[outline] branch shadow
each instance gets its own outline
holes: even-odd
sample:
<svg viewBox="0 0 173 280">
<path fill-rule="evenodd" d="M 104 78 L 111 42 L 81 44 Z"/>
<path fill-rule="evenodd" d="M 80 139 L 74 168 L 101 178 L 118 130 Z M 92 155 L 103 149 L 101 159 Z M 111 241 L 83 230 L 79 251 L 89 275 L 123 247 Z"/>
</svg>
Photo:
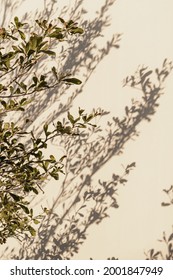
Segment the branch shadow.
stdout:
<svg viewBox="0 0 173 280">
<path fill-rule="evenodd" d="M 159 99 L 164 92 L 163 84 L 173 67 L 171 62 L 164 60 L 161 70 L 152 71 L 147 68 L 142 67 L 138 69 L 134 76 L 127 77 L 124 82 L 127 87 L 138 88 L 141 92 L 141 97 L 139 101 L 132 100 L 131 106 L 125 108 L 124 118 L 113 117 L 111 122 L 109 121 L 105 132 L 98 127 L 96 128 L 91 127 L 89 132 L 83 134 L 72 138 L 62 138 L 61 143 L 66 150 L 67 158 L 75 158 L 71 161 L 66 160 L 66 174 L 60 192 L 48 214 L 39 227 L 37 238 L 27 238 L 21 245 L 19 253 L 11 255 L 13 259 L 60 259 L 71 259 L 74 255 L 78 253 L 81 246 L 87 238 L 88 229 L 94 224 L 100 224 L 105 218 L 109 217 L 109 208 L 119 208 L 117 197 L 119 188 L 127 182 L 127 177 L 130 172 L 135 166 L 134 162 L 126 166 L 121 175 L 117 174 L 113 174 L 111 179 L 103 181 L 99 180 L 97 184 L 94 183 L 94 175 L 113 157 L 122 154 L 125 146 L 128 141 L 136 138 L 139 134 L 137 128 L 142 121 L 151 121 L 152 117 L 156 112 L 159 105 Z M 157 80 L 154 84 L 153 79 Z"/>
<path fill-rule="evenodd" d="M 39 118 L 42 119 L 42 114 L 47 110 L 52 108 L 52 111 L 46 117 L 46 121 L 48 124 L 65 114 L 73 105 L 74 100 L 82 93 L 85 85 L 91 76 L 93 72 L 98 66 L 101 61 L 110 53 L 113 48 L 119 48 L 120 34 L 114 34 L 106 43 L 104 40 L 103 46 L 99 49 L 96 45 L 96 39 L 103 36 L 105 28 L 110 25 L 110 19 L 108 15 L 109 9 L 116 1 L 114 0 L 106 0 L 104 4 L 97 13 L 97 17 L 90 21 L 85 20 L 80 24 L 86 31 L 79 40 L 76 36 L 68 41 L 68 50 L 63 46 L 59 49 L 59 53 L 56 60 L 57 60 L 56 66 L 59 70 L 59 73 L 70 73 L 77 76 L 82 76 L 82 85 L 75 90 L 71 89 L 69 85 L 60 85 L 59 88 L 45 91 L 42 95 L 36 94 L 34 97 L 34 101 L 28 107 L 26 111 L 19 116 L 18 121 L 26 129 L 33 125 L 33 122 Z M 76 21 L 80 21 L 87 12 L 86 10 L 82 8 L 84 1 L 80 0 L 81 1 L 75 1 L 74 7 L 70 12 L 68 18 L 72 18 Z M 52 2 L 49 8 L 46 4 L 47 9 L 40 13 L 36 13 L 35 18 L 45 18 L 49 21 L 52 17 L 52 10 L 55 14 L 55 2 Z M 40 71 L 40 68 L 43 73 L 49 72 L 43 61 L 39 64 L 39 69 L 35 69 L 35 73 Z M 35 127 L 36 132 L 38 135 L 42 132 L 40 129 L 45 122 L 41 121 L 40 120 L 39 127 Z M 69 7 L 64 7 L 60 13 L 61 17 L 65 17 Z M 24 119 L 30 119 L 31 122 L 25 123 Z M 29 15 L 25 14 L 23 21 L 27 19 Z M 52 47 L 57 48 L 54 44 Z M 61 102 L 62 99 L 66 101 Z"/>
<path fill-rule="evenodd" d="M 17 0 L 13 1 L 9 0 L 2 0 L 1 3 L 1 10 L 0 15 L 1 17 L 0 26 L 2 26 L 2 27 L 8 24 L 9 22 L 10 19 L 11 21 L 11 16 L 17 8 L 23 1 L 21 0 Z"/>
<path fill-rule="evenodd" d="M 165 232 L 163 232 L 163 234 L 162 238 L 158 240 L 160 242 L 160 246 L 158 247 L 162 247 L 160 249 L 156 249 L 154 248 L 150 249 L 147 253 L 145 253 L 147 261 L 148 260 L 173 260 L 173 224 L 172 226 L 172 230 L 169 234 Z M 166 202 L 162 202 L 161 205 L 163 207 L 173 207 L 173 185 L 170 185 L 172 186 L 168 189 L 163 189 L 163 192 L 166 194 L 167 198 Z M 173 208 L 172 209 L 173 211 Z"/>
</svg>

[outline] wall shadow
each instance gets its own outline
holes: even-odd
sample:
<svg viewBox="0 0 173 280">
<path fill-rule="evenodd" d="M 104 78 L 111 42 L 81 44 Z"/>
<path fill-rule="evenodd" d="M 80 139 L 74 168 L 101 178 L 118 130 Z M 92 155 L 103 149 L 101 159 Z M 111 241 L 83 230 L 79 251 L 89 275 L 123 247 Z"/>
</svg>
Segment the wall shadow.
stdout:
<svg viewBox="0 0 173 280">
<path fill-rule="evenodd" d="M 26 0 L 23 1 L 21 0 L 10 1 L 12 0 L 1 0 L 1 6 L 0 19 L 1 17 L 0 22 L 0 26 L 2 27 L 10 23 L 8 22 L 11 20 L 11 16 L 20 4 Z"/>
<path fill-rule="evenodd" d="M 158 249 L 154 248 L 150 249 L 149 251 L 145 253 L 147 261 L 148 260 L 173 260 L 173 226 L 172 224 L 172 229 L 170 232 L 170 233 L 163 232 L 163 234 L 162 238 L 158 240 L 160 244 L 159 248 Z M 163 191 L 166 195 L 167 197 L 166 201 L 162 202 L 161 205 L 163 207 L 172 207 L 172 211 L 173 209 L 173 185 L 170 185 L 172 186 L 168 189 L 163 189 Z"/>
<path fill-rule="evenodd" d="M 33 239 L 28 238 L 22 243 L 19 254 L 12 254 L 11 257 L 15 259 L 70 259 L 79 252 L 80 247 L 87 238 L 87 232 L 91 225 L 101 223 L 105 218 L 109 217 L 109 208 L 118 208 L 117 193 L 119 188 L 127 182 L 127 177 L 129 173 L 135 166 L 134 162 L 126 166 L 121 175 L 117 174 L 113 174 L 111 179 L 103 181 L 99 180 L 97 184 L 94 181 L 94 175 L 113 157 L 121 154 L 124 150 L 125 144 L 131 139 L 135 139 L 139 134 L 137 127 L 143 121 L 151 121 L 152 117 L 156 112 L 159 103 L 159 99 L 164 92 L 163 84 L 172 69 L 172 62 L 165 60 L 159 72 L 150 70 L 146 68 L 139 68 L 135 75 L 125 78 L 125 84 L 133 88 L 138 88 L 141 92 L 141 101 L 132 100 L 131 106 L 125 108 L 125 113 L 123 118 L 114 117 L 107 125 L 105 134 L 99 127 L 95 129 L 91 127 L 90 131 L 71 139 L 63 137 L 61 140 L 68 157 L 75 159 L 66 162 L 65 171 L 66 174 L 60 192 L 53 205 L 47 217 L 44 219 L 39 228 L 37 237 Z M 153 79 L 157 80 L 154 84 Z M 92 139 L 93 134 L 95 138 Z"/>
<path fill-rule="evenodd" d="M 64 136 L 58 139 L 58 144 L 55 140 L 53 144 L 63 147 L 66 155 L 73 160 L 67 160 L 65 164 L 65 176 L 60 191 L 47 215 L 40 225 L 38 231 L 38 235 L 34 238 L 27 238 L 22 242 L 18 253 L 11 251 L 8 256 L 13 259 L 70 259 L 79 252 L 80 247 L 86 239 L 88 229 L 94 224 L 98 224 L 108 217 L 110 208 L 118 208 L 117 193 L 118 189 L 127 182 L 127 177 L 131 170 L 135 167 L 135 163 L 130 163 L 122 170 L 122 174 L 112 174 L 111 178 L 104 181 L 99 180 L 97 184 L 94 183 L 94 177 L 97 173 L 110 159 L 123 153 L 126 144 L 129 140 L 134 139 L 139 135 L 138 126 L 143 121 L 150 121 L 155 113 L 159 104 L 159 99 L 164 92 L 164 81 L 172 69 L 172 65 L 169 61 L 165 60 L 160 70 L 155 72 L 142 67 L 132 76 L 125 78 L 124 85 L 139 89 L 141 93 L 141 98 L 137 101 L 133 99 L 131 105 L 125 107 L 124 118 L 115 117 L 107 123 L 106 129 L 102 130 L 99 126 L 95 128 L 91 126 L 89 130 L 71 138 Z M 55 102 L 59 102 L 57 109 L 47 116 L 47 123 L 50 123 L 65 113 L 71 108 L 76 97 L 82 93 L 84 86 L 98 65 L 113 48 L 119 48 L 120 34 L 115 35 L 107 42 L 103 48 L 98 49 L 94 42 L 96 38 L 102 34 L 104 29 L 110 24 L 110 20 L 108 16 L 109 8 L 115 1 L 106 0 L 104 5 L 98 13 L 97 18 L 90 22 L 86 21 L 82 23 L 86 31 L 81 41 L 74 39 L 70 42 L 71 46 L 67 51 L 65 57 L 62 57 L 62 64 L 60 71 L 70 71 L 76 75 L 82 71 L 84 77 L 82 86 L 71 94 L 68 99 L 68 86 L 60 87 L 59 90 L 46 92 L 42 97 L 35 95 L 35 100 L 34 104 L 28 106 L 27 111 L 19 117 L 18 122 L 24 124 L 23 119 L 28 118 L 32 120 L 40 117 L 44 111 L 51 107 Z M 84 0 L 75 2 L 74 8 L 71 12 L 71 16 L 80 19 L 86 12 L 82 7 Z M 56 2 L 52 1 L 45 11 L 37 16 L 46 16 L 50 19 Z M 61 103 L 61 98 L 67 94 L 67 98 L 65 103 Z M 62 16 L 66 14 L 68 7 L 65 7 L 61 13 Z M 42 62 L 40 66 L 41 71 L 47 71 Z M 30 124 L 26 124 L 24 129 L 29 129 Z M 42 132 L 36 128 L 37 136 Z M 25 14 L 24 19 L 27 19 L 29 15 Z M 102 117 L 108 113 L 103 111 Z M 155 84 L 152 79 L 156 80 Z"/>
</svg>

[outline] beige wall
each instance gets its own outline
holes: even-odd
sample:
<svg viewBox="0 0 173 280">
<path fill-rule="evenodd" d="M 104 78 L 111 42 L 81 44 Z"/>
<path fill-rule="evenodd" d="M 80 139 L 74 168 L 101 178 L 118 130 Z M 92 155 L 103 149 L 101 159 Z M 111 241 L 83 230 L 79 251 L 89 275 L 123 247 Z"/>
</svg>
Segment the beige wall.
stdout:
<svg viewBox="0 0 173 280">
<path fill-rule="evenodd" d="M 140 135 L 134 141 L 130 140 L 126 145 L 122 155 L 113 157 L 95 176 L 94 183 L 100 178 L 109 179 L 112 173 L 121 172 L 122 166 L 135 161 L 137 166 L 130 174 L 126 186 L 122 186 L 119 192 L 118 200 L 120 207 L 109 211 L 110 217 L 104 220 L 101 224 L 92 226 L 88 232 L 88 238 L 74 259 L 87 259 L 91 257 L 95 259 L 104 259 L 113 256 L 123 259 L 145 259 L 144 252 L 157 244 L 156 240 L 161 238 L 163 230 L 171 231 L 173 212 L 172 208 L 162 208 L 161 203 L 165 197 L 162 189 L 170 186 L 173 182 L 172 160 L 173 154 L 173 128 L 172 124 L 173 114 L 172 106 L 173 102 L 172 90 L 173 86 L 172 73 L 166 81 L 165 93 L 160 100 L 160 105 L 157 112 L 150 123 L 144 122 L 138 128 Z M 122 88 L 122 80 L 137 69 L 138 65 L 146 65 L 152 68 L 159 67 L 165 58 L 173 59 L 173 44 L 172 33 L 173 19 L 172 15 L 173 5 L 172 0 L 121 0 L 117 0 L 110 7 L 108 13 L 110 17 L 110 26 L 104 28 L 102 36 L 95 40 L 96 47 L 100 49 L 115 33 L 123 33 L 119 49 L 112 49 L 108 55 L 100 62 L 85 85 L 82 94 L 74 101 L 74 111 L 79 106 L 89 109 L 100 107 L 110 112 L 110 116 L 106 116 L 107 120 L 112 116 L 118 116 L 123 114 L 125 106 L 130 103 L 132 97 L 138 99 L 140 93 L 129 88 Z M 40 10 L 44 7 L 44 1 L 25 0 L 13 14 L 22 15 L 26 12 Z M 96 11 L 101 8 L 105 1 L 91 1 L 87 0 L 82 2 L 82 6 L 87 12 L 84 17 L 90 21 L 97 17 Z M 72 8 L 75 1 L 64 1 L 58 2 Z M 52 194 L 50 194 L 49 206 L 51 204 Z M 104 126 L 105 121 L 99 123 Z M 58 12 L 54 12 L 57 17 Z"/>
</svg>

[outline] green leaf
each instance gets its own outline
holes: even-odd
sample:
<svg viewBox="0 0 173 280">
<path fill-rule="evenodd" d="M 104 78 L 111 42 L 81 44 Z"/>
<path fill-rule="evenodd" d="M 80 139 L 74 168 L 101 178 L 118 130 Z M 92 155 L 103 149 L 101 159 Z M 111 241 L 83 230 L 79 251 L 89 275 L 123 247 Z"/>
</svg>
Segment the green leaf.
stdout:
<svg viewBox="0 0 173 280">
<path fill-rule="evenodd" d="M 36 232 L 34 228 L 30 226 L 28 226 L 28 229 L 30 233 L 33 237 L 36 236 Z"/>
<path fill-rule="evenodd" d="M 35 50 L 31 49 L 28 51 L 28 59 L 34 52 L 35 54 Z"/>
<path fill-rule="evenodd" d="M 38 36 L 39 35 L 34 34 L 34 36 L 31 36 L 29 42 L 29 49 L 36 50 L 38 45 L 42 42 L 42 37 Z"/>
<path fill-rule="evenodd" d="M 46 122 L 43 127 L 45 134 L 47 133 L 48 128 L 48 124 Z"/>
<path fill-rule="evenodd" d="M 62 24 L 65 24 L 65 20 L 63 18 L 59 17 L 58 18 Z"/>
<path fill-rule="evenodd" d="M 61 162 L 66 158 L 68 157 L 65 155 L 63 156 L 58 160 Z"/>
<path fill-rule="evenodd" d="M 25 85 L 22 81 L 20 84 L 20 86 L 25 92 L 27 88 L 26 83 Z"/>
<path fill-rule="evenodd" d="M 15 52 L 21 52 L 21 51 L 18 47 L 13 45 L 12 47 Z"/>
<path fill-rule="evenodd" d="M 49 164 L 49 162 L 47 161 L 43 161 L 42 164 L 43 169 L 47 172 Z"/>
<path fill-rule="evenodd" d="M 43 46 L 47 47 L 44 45 L 48 43 L 48 41 L 43 41 L 45 42 L 40 43 L 38 47 L 39 52 L 42 48 Z"/>
<path fill-rule="evenodd" d="M 29 214 L 30 213 L 28 207 L 27 207 L 24 205 L 20 203 L 17 204 L 23 209 L 23 211 L 27 214 Z"/>
<path fill-rule="evenodd" d="M 19 20 L 17 16 L 15 18 L 14 16 L 14 21 L 17 28 L 19 28 Z"/>
<path fill-rule="evenodd" d="M 54 156 L 52 155 L 50 155 L 50 160 L 51 158 L 52 163 L 56 162 L 56 160 Z"/>
<path fill-rule="evenodd" d="M 3 202 L 5 206 L 6 205 L 8 204 L 8 199 L 7 194 L 5 194 Z"/>
<path fill-rule="evenodd" d="M 19 40 L 15 37 L 11 35 L 8 35 L 9 37 L 16 41 L 17 41 Z"/>
<path fill-rule="evenodd" d="M 84 125 L 86 124 L 78 123 L 78 127 L 81 128 L 86 128 L 88 126 Z"/>
<path fill-rule="evenodd" d="M 38 79 L 35 75 L 33 78 L 32 78 L 35 85 L 37 85 Z"/>
<path fill-rule="evenodd" d="M 24 33 L 25 32 L 23 32 L 20 30 L 18 30 L 19 33 L 22 40 L 25 41 L 26 37 Z"/>
<path fill-rule="evenodd" d="M 71 34 L 83 34 L 84 32 L 85 31 L 81 28 L 71 28 L 70 31 Z"/>
<path fill-rule="evenodd" d="M 0 101 L 2 106 L 5 108 L 7 107 L 7 103 L 3 100 Z"/>
<path fill-rule="evenodd" d="M 87 117 L 86 121 L 89 122 L 92 118 L 93 120 L 94 115 L 93 117 L 93 114 L 91 114 L 88 116 Z"/>
<path fill-rule="evenodd" d="M 79 79 L 75 78 L 68 78 L 61 80 L 64 81 L 70 84 L 74 84 L 79 85 L 82 83 Z"/>
<path fill-rule="evenodd" d="M 84 112 L 86 110 L 79 108 L 79 115 L 81 116 Z"/>
<path fill-rule="evenodd" d="M 38 85 L 36 90 L 39 90 L 43 88 L 48 88 L 49 87 L 46 81 L 41 81 Z"/>
<path fill-rule="evenodd" d="M 37 20 L 34 21 L 38 24 L 38 26 L 42 28 L 42 24 L 40 20 L 39 22 L 38 18 Z"/>
<path fill-rule="evenodd" d="M 41 75 L 40 77 L 40 81 L 45 81 L 46 76 L 45 75 Z"/>
<path fill-rule="evenodd" d="M 23 143 L 18 143 L 18 147 L 22 150 L 25 151 L 25 147 Z"/>
<path fill-rule="evenodd" d="M 44 213 L 46 213 L 48 215 L 50 212 L 50 210 L 45 207 L 43 209 Z"/>
<path fill-rule="evenodd" d="M 7 58 L 5 62 L 4 60 L 4 64 L 7 68 L 8 70 L 10 67 L 10 57 L 8 60 Z"/>
<path fill-rule="evenodd" d="M 10 131 L 6 131 L 4 135 L 4 140 L 5 142 L 7 138 L 11 136 L 11 132 Z"/>
<path fill-rule="evenodd" d="M 22 56 L 19 57 L 20 63 L 21 64 L 23 64 L 24 60 L 24 57 Z"/>
<path fill-rule="evenodd" d="M 9 195 L 10 193 L 10 195 L 14 200 L 15 201 L 17 202 L 21 200 L 23 198 L 15 194 L 10 192 Z"/>
<path fill-rule="evenodd" d="M 69 111 L 68 114 L 68 118 L 72 125 L 73 124 L 75 123 L 74 118 L 70 113 Z"/>
<path fill-rule="evenodd" d="M 82 115 L 82 120 L 85 122 L 87 122 L 87 116 L 85 114 L 83 117 Z"/>
<path fill-rule="evenodd" d="M 20 105 L 25 105 L 27 100 L 27 98 L 22 98 L 20 102 Z"/>
<path fill-rule="evenodd" d="M 42 50 L 39 52 L 42 52 L 48 55 L 52 56 L 56 56 L 56 53 L 54 51 L 46 50 Z"/>
<path fill-rule="evenodd" d="M 69 20 L 67 23 L 67 27 L 70 27 L 71 25 L 75 25 L 74 21 L 73 20 Z"/>
<path fill-rule="evenodd" d="M 50 172 L 52 173 L 48 173 L 56 180 L 60 179 L 59 178 L 59 174 L 54 172 Z"/>
<path fill-rule="evenodd" d="M 35 219 L 33 220 L 34 224 L 39 224 L 41 222 Z"/>
<path fill-rule="evenodd" d="M 39 192 L 38 191 L 36 188 L 32 188 L 32 190 L 37 196 Z"/>
<path fill-rule="evenodd" d="M 55 39 L 62 40 L 65 36 L 63 34 L 63 33 L 56 31 L 54 31 L 54 32 L 48 35 L 48 37 L 53 38 L 57 38 Z"/>
</svg>

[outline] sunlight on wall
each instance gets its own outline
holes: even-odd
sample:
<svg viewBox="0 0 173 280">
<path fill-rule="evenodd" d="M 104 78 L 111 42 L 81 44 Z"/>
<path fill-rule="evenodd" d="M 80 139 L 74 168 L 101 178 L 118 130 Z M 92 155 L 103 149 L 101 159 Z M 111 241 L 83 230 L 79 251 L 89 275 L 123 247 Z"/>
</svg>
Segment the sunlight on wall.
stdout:
<svg viewBox="0 0 173 280">
<path fill-rule="evenodd" d="M 173 73 L 166 82 L 165 93 L 160 100 L 160 105 L 156 114 L 152 117 L 152 121 L 142 123 L 138 128 L 140 135 L 133 141 L 129 141 L 126 145 L 123 154 L 117 157 L 113 157 L 95 176 L 95 183 L 100 178 L 108 179 L 114 171 L 118 173 L 122 166 L 135 161 L 137 166 L 131 173 L 126 184 L 119 192 L 118 200 L 120 208 L 109 211 L 110 217 L 97 226 L 92 226 L 88 232 L 88 238 L 74 259 L 105 259 L 113 256 L 122 259 L 145 259 L 144 252 L 157 244 L 157 239 L 161 238 L 164 230 L 171 231 L 173 213 L 172 208 L 164 208 L 160 206 L 165 197 L 162 190 L 173 184 L 172 159 L 173 153 L 173 130 L 172 126 L 173 112 L 172 108 L 173 100 L 172 90 L 173 86 Z M 130 103 L 132 97 L 137 98 L 140 93 L 131 89 L 122 87 L 122 80 L 128 75 L 132 75 L 139 65 L 145 65 L 151 68 L 159 67 L 165 58 L 173 59 L 173 44 L 172 33 L 173 19 L 172 15 L 173 5 L 172 0 L 147 0 L 143 1 L 135 0 L 128 1 L 124 0 L 117 0 L 110 9 L 110 24 L 102 35 L 103 43 L 115 33 L 123 33 L 119 49 L 113 49 L 99 64 L 84 87 L 82 94 L 78 96 L 74 103 L 74 108 L 81 107 L 87 110 L 100 107 L 110 112 L 111 117 L 123 114 L 125 106 Z M 27 12 L 33 12 L 44 9 L 44 0 L 33 1 L 25 0 L 14 14 L 19 16 Z M 83 8 L 87 10 L 86 18 L 90 20 L 97 16 L 97 12 L 106 1 L 88 1 L 83 2 Z M 60 8 L 66 4 L 73 8 L 73 1 L 60 1 Z M 99 49 L 99 39 L 95 42 Z M 50 202 L 53 196 L 50 192 Z"/>
</svg>

